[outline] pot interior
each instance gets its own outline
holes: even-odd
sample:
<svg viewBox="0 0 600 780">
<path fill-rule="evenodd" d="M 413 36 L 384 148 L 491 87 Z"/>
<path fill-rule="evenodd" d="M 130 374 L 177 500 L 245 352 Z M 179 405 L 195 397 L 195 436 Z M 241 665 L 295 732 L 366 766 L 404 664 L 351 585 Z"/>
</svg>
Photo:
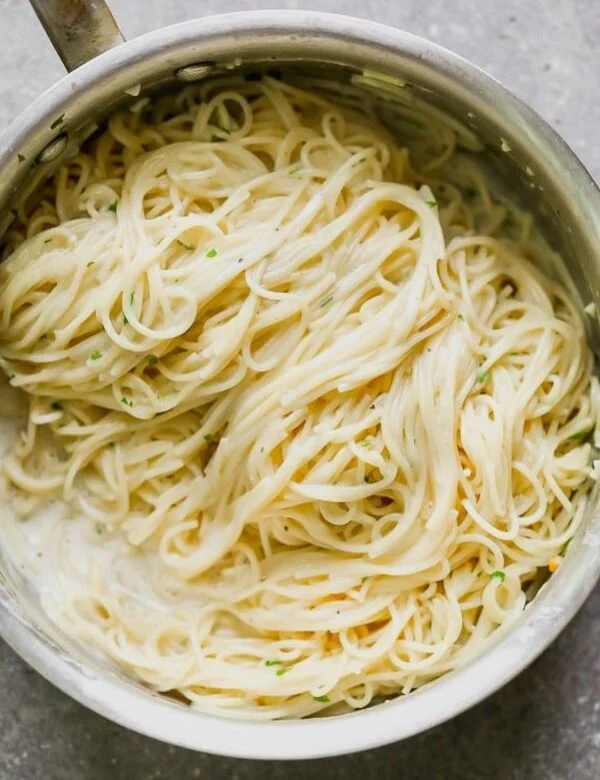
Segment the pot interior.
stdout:
<svg viewBox="0 0 600 780">
<path fill-rule="evenodd" d="M 457 58 L 448 63 L 420 48 L 422 44 L 412 39 L 404 51 L 390 49 L 392 45 L 345 39 L 343 35 L 316 33 L 303 35 L 293 31 L 265 32 L 240 36 L 230 32 L 208 34 L 203 38 L 172 33 L 170 41 L 152 46 L 144 53 L 138 46 L 136 57 L 110 52 L 69 76 L 15 126 L 0 154 L 0 170 L 4 184 L 0 197 L 0 238 L 13 219 L 12 210 L 24 198 L 35 198 L 43 181 L 78 150 L 79 146 L 102 128 L 108 114 L 165 90 L 176 90 L 198 80 L 236 74 L 252 80 L 264 72 L 277 78 L 327 84 L 333 96 L 351 86 L 376 105 L 379 119 L 400 139 L 411 134 L 417 115 L 448 123 L 458 131 L 463 152 L 476 158 L 486 170 L 496 197 L 530 213 L 550 250 L 548 271 L 570 286 L 582 305 L 594 302 L 600 306 L 600 263 L 590 216 L 598 204 L 598 192 L 559 139 L 529 111 L 504 92 L 490 93 L 490 82 Z M 165 707 L 184 709 L 182 702 L 169 702 L 136 682 L 98 655 L 61 634 L 45 615 L 23 572 L 14 570 L 0 551 L 0 600 L 7 615 L 3 629 L 29 662 L 58 682 L 44 666 L 48 657 L 57 657 L 80 671 L 84 678 L 118 681 L 120 686 L 163 701 Z M 27 654 L 13 629 L 15 622 L 26 626 L 47 650 L 45 662 L 38 648 Z M 575 561 L 543 588 L 542 603 L 574 571 Z M 588 318 L 593 349 L 600 344 L 595 318 Z M 570 556 L 576 559 L 586 527 L 585 522 Z M 596 489 L 587 529 L 599 503 Z M 438 680 L 426 687 L 432 690 L 442 683 Z M 83 686 L 79 698 L 87 699 Z"/>
</svg>

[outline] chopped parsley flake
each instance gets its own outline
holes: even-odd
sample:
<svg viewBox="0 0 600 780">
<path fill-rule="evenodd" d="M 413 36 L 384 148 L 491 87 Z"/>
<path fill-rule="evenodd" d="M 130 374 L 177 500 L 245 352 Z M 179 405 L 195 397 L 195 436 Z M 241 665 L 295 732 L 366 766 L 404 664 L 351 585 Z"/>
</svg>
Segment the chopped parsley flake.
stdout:
<svg viewBox="0 0 600 780">
<path fill-rule="evenodd" d="M 398 116 L 399 121 L 411 127 L 416 128 L 422 129 L 423 127 L 422 123 L 411 117 L 407 116 Z M 409 84 L 405 84 L 404 87 L 406 88 L 410 88 L 413 86 Z"/>
<path fill-rule="evenodd" d="M 278 665 L 280 665 L 282 662 L 278 660 L 269 660 L 265 661 L 265 666 L 270 667 Z"/>
<path fill-rule="evenodd" d="M 208 442 L 210 442 L 213 438 L 213 434 L 209 432 L 210 433 L 208 433 L 204 435 L 204 439 Z"/>
<path fill-rule="evenodd" d="M 315 701 L 325 703 L 330 702 L 330 698 L 326 695 L 321 695 L 323 696 L 315 696 L 313 697 Z"/>
<path fill-rule="evenodd" d="M 427 199 L 426 204 L 432 208 L 434 208 L 438 205 L 436 201 L 428 200 Z"/>
<path fill-rule="evenodd" d="M 156 355 L 152 354 L 148 356 L 148 364 L 150 365 L 154 365 L 158 362 L 158 358 Z"/>
<path fill-rule="evenodd" d="M 53 401 L 51 405 L 51 408 L 56 411 L 62 411 L 63 407 L 61 403 L 57 401 Z"/>
<path fill-rule="evenodd" d="M 458 320 L 462 321 L 466 320 L 465 319 L 464 315 L 460 314 L 458 314 Z"/>
<path fill-rule="evenodd" d="M 484 371 L 479 373 L 477 376 L 477 382 L 478 382 L 483 385 L 484 384 L 489 380 L 491 373 L 489 370 L 488 371 Z"/>
<path fill-rule="evenodd" d="M 133 305 L 134 301 L 135 292 L 131 292 L 129 297 L 129 301 L 130 305 Z"/>
<path fill-rule="evenodd" d="M 506 576 L 505 572 L 500 570 L 495 570 L 491 575 L 491 579 L 495 580 L 501 583 L 504 582 Z"/>
<path fill-rule="evenodd" d="M 123 323 L 124 325 L 128 325 L 129 322 L 127 317 L 125 313 L 123 313 Z"/>
<path fill-rule="evenodd" d="M 361 442 L 361 447 L 368 448 L 372 447 L 372 442 L 370 439 L 366 439 Z"/>
<path fill-rule="evenodd" d="M 8 380 L 11 381 L 17 376 L 13 373 L 8 375 Z"/>
<path fill-rule="evenodd" d="M 108 206 L 108 210 L 116 214 L 118 206 L 118 202 L 119 201 L 115 200 Z"/>
<path fill-rule="evenodd" d="M 327 298 L 320 304 L 320 308 L 322 308 L 326 306 L 332 302 L 333 300 L 333 295 Z"/>
<path fill-rule="evenodd" d="M 106 527 L 103 523 L 97 522 L 96 522 L 94 526 L 94 529 L 97 534 L 101 535 L 105 532 L 106 528 Z"/>
<path fill-rule="evenodd" d="M 559 556 L 563 557 L 565 556 L 570 544 L 572 541 L 573 537 L 571 537 L 571 538 L 567 540 L 559 552 Z"/>
<path fill-rule="evenodd" d="M 95 261 L 89 261 L 86 265 L 87 269 L 88 268 L 95 264 Z"/>
<path fill-rule="evenodd" d="M 98 350 L 94 350 L 90 355 L 90 359 L 94 361 L 98 360 L 102 357 L 102 353 Z"/>
<path fill-rule="evenodd" d="M 64 114 L 61 114 L 58 118 L 54 120 L 50 126 L 50 129 L 55 129 L 59 127 L 64 121 Z"/>
<path fill-rule="evenodd" d="M 212 248 L 212 249 L 208 251 L 206 256 L 209 258 L 213 258 L 217 256 L 218 253 L 216 249 L 214 248 Z"/>
<path fill-rule="evenodd" d="M 281 676 L 288 672 L 293 667 L 289 666 L 287 667 L 282 667 L 278 669 L 277 668 L 276 674 L 277 676 Z"/>
<path fill-rule="evenodd" d="M 591 433 L 593 429 L 583 429 L 575 433 L 570 436 L 569 439 L 574 440 L 583 440 L 587 438 Z"/>
<path fill-rule="evenodd" d="M 303 166 L 304 165 L 300 164 L 292 167 L 289 171 L 289 175 L 293 176 L 297 174 L 303 170 Z"/>
<path fill-rule="evenodd" d="M 363 576 L 361 579 L 361 583 L 363 584 L 367 581 L 368 577 L 369 576 Z"/>
<path fill-rule="evenodd" d="M 18 153 L 18 160 L 19 162 L 23 162 L 26 160 L 25 156 L 20 153 Z"/>
<path fill-rule="evenodd" d="M 364 481 L 369 484 L 373 483 L 374 482 L 373 478 L 369 475 L 367 475 L 364 477 Z"/>
<path fill-rule="evenodd" d="M 192 246 L 179 239 L 176 239 L 176 243 L 177 243 L 183 247 L 185 249 L 189 251 L 190 251 L 194 248 Z"/>
<path fill-rule="evenodd" d="M 129 399 L 128 399 L 124 396 L 122 396 L 121 401 L 121 403 L 130 407 L 133 407 L 133 400 Z"/>
</svg>

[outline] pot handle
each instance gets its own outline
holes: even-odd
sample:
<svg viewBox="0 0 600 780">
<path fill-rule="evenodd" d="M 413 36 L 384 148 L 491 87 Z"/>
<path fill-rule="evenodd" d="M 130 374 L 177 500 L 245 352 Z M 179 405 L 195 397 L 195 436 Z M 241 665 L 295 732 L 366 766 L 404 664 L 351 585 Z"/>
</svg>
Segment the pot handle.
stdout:
<svg viewBox="0 0 600 780">
<path fill-rule="evenodd" d="M 105 0 L 29 0 L 33 8 L 67 70 L 71 71 L 94 57 L 124 41 L 123 36 Z"/>
</svg>

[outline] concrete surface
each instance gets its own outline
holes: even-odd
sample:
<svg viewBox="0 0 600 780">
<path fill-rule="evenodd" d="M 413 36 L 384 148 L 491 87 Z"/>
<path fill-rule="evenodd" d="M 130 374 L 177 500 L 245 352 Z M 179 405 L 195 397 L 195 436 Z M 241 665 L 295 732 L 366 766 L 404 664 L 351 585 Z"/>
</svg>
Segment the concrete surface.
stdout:
<svg viewBox="0 0 600 780">
<path fill-rule="evenodd" d="M 295 764 L 225 760 L 170 747 L 126 731 L 85 710 L 48 684 L 0 642 L 0 780 L 186 780 L 193 778 L 251 780 L 283 778 L 341 778 L 421 780 L 599 780 L 600 771 L 600 595 L 598 588 L 579 615 L 543 657 L 511 684 L 474 709 L 448 723 L 403 743 L 350 757 Z M 536 108 L 566 139 L 600 181 L 600 47 L 600 0 L 420 0 L 210 0 L 110 0 L 126 37 L 194 16 L 234 10 L 277 7 L 311 8 L 352 14 L 390 23 L 433 39 L 478 63 Z M 61 66 L 25 0 L 0 0 L 0 129 L 33 98 L 62 74 Z"/>
</svg>

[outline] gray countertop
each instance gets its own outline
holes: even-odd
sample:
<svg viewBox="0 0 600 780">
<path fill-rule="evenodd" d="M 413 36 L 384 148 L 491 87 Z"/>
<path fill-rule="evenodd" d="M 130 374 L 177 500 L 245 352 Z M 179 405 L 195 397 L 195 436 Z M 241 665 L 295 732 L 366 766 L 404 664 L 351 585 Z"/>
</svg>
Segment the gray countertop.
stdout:
<svg viewBox="0 0 600 780">
<path fill-rule="evenodd" d="M 413 780 L 596 780 L 600 777 L 600 596 L 598 587 L 576 618 L 547 652 L 516 680 L 477 707 L 447 723 L 402 743 L 349 757 L 311 762 L 273 764 L 217 758 L 168 746 L 129 732 L 84 709 L 47 683 L 0 641 L 0 780 L 152 780 L 196 778 L 250 780 L 282 778 L 367 778 Z M 480 65 L 531 104 L 559 131 L 600 181 L 600 0 L 418 0 L 152 0 L 110 0 L 125 35 L 131 37 L 151 29 L 202 14 L 273 7 L 310 8 L 357 15 L 399 26 L 437 41 Z M 0 130 L 29 102 L 62 75 L 61 66 L 25 0 L 0 0 Z"/>
</svg>

